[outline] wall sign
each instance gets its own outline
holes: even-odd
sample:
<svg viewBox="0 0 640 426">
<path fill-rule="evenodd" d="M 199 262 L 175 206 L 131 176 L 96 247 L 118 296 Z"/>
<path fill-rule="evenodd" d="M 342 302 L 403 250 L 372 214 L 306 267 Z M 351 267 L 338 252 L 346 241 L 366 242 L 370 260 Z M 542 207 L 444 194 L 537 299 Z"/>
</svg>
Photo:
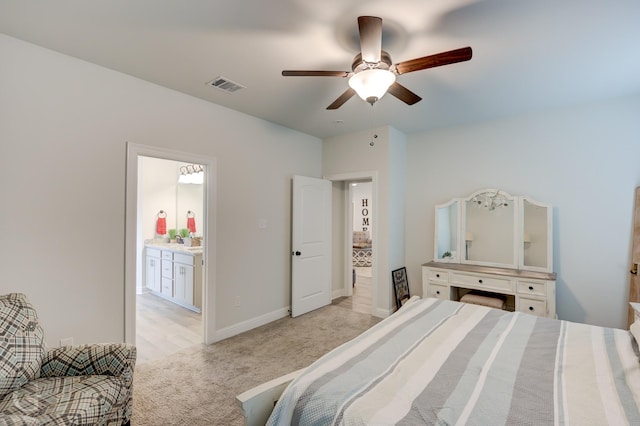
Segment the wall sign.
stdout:
<svg viewBox="0 0 640 426">
<path fill-rule="evenodd" d="M 369 218 L 368 199 L 362 199 L 362 208 L 361 212 L 362 218 L 362 231 L 366 231 L 370 225 Z"/>
</svg>

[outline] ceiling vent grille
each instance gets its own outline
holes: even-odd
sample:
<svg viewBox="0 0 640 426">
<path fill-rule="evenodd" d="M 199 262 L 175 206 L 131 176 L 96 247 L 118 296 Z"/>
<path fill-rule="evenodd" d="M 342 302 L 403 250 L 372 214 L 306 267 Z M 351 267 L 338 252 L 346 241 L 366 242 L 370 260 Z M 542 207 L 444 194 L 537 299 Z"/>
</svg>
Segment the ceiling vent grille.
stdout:
<svg viewBox="0 0 640 426">
<path fill-rule="evenodd" d="M 228 93 L 234 93 L 240 90 L 245 88 L 245 87 L 231 80 L 221 76 L 219 76 L 207 83 L 208 85 Z"/>
</svg>

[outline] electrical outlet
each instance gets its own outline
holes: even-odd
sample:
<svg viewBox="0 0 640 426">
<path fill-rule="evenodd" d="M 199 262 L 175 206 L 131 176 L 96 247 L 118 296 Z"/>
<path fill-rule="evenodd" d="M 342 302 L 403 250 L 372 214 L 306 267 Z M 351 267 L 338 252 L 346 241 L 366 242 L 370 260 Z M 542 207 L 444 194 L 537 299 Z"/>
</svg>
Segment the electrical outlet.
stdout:
<svg viewBox="0 0 640 426">
<path fill-rule="evenodd" d="M 240 305 L 240 296 L 237 296 L 235 300 L 235 307 L 239 307 Z"/>
<path fill-rule="evenodd" d="M 60 340 L 60 346 L 73 346 L 73 337 L 67 337 L 69 338 L 64 338 Z"/>
</svg>

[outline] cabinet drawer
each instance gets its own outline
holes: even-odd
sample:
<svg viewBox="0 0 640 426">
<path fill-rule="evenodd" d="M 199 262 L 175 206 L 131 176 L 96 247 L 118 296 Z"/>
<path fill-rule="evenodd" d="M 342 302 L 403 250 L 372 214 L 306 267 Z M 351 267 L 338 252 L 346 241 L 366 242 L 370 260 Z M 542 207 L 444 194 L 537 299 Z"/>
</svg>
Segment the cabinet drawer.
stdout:
<svg viewBox="0 0 640 426">
<path fill-rule="evenodd" d="M 532 299 L 523 297 L 519 297 L 518 311 L 538 316 L 545 317 L 547 313 L 546 310 L 546 301 L 544 300 Z"/>
<path fill-rule="evenodd" d="M 162 250 L 161 255 L 162 259 L 167 260 L 173 260 L 173 253 L 172 251 Z"/>
<path fill-rule="evenodd" d="M 162 284 L 161 293 L 168 296 L 173 296 L 173 280 L 166 278 L 162 277 Z"/>
<path fill-rule="evenodd" d="M 174 253 L 174 262 L 177 262 L 189 265 L 194 265 L 194 260 L 195 256 L 191 255 L 178 253 Z"/>
<path fill-rule="evenodd" d="M 149 257 L 160 258 L 161 256 L 161 250 L 159 249 L 151 248 L 147 248 L 146 251 L 146 255 Z"/>
<path fill-rule="evenodd" d="M 427 272 L 427 279 L 430 281 L 448 282 L 449 280 L 449 271 L 443 270 L 432 269 L 428 269 Z"/>
<path fill-rule="evenodd" d="M 546 295 L 546 286 L 545 282 L 525 281 L 518 281 L 517 286 L 517 292 L 521 294 L 527 294 L 545 297 Z"/>
<path fill-rule="evenodd" d="M 514 292 L 515 288 L 515 284 L 513 280 L 506 278 L 501 278 L 489 277 L 481 275 L 471 275 L 459 273 L 451 273 L 451 278 L 450 280 L 452 284 L 465 286 L 478 289 L 496 290 L 499 291 Z"/>
<path fill-rule="evenodd" d="M 441 285 L 429 283 L 428 290 L 429 288 L 427 297 L 431 297 L 441 299 L 450 300 L 450 290 L 448 286 Z"/>
<path fill-rule="evenodd" d="M 173 277 L 173 264 L 171 261 L 163 260 L 161 261 L 162 277 L 165 278 L 172 279 Z"/>
</svg>

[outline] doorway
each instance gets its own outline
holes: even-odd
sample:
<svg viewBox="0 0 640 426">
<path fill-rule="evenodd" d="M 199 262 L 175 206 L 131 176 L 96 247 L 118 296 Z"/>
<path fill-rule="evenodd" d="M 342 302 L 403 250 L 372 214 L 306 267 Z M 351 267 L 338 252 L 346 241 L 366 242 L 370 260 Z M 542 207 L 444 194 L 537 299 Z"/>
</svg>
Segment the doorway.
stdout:
<svg viewBox="0 0 640 426">
<path fill-rule="evenodd" d="M 377 171 L 364 171 L 324 176 L 324 178 L 333 182 L 333 199 L 334 203 L 333 216 L 333 284 L 333 295 L 334 303 L 353 310 L 353 301 L 354 289 L 357 293 L 356 284 L 366 285 L 366 302 L 361 304 L 359 300 L 356 300 L 360 306 L 359 311 L 371 315 L 383 317 L 382 310 L 377 308 L 378 294 L 378 269 L 376 243 L 378 239 L 378 229 L 373 222 L 377 215 L 377 198 L 378 176 Z M 363 255 L 369 257 L 369 263 L 362 266 L 354 265 L 354 236 L 353 231 L 357 229 L 362 230 L 362 224 L 368 221 L 369 225 L 364 225 L 367 229 L 371 243 L 369 250 L 363 250 Z M 360 182 L 369 186 L 367 190 L 367 202 L 366 220 L 362 221 L 362 197 L 356 207 L 354 198 L 359 191 L 352 189 L 357 187 Z M 354 224 L 354 220 L 359 220 L 359 224 Z"/>
<path fill-rule="evenodd" d="M 202 203 L 202 212 L 195 217 L 200 217 L 200 231 L 193 234 L 201 234 L 203 242 L 201 252 L 201 289 L 192 296 L 201 298 L 201 313 L 195 317 L 199 327 L 199 336 L 197 340 L 201 343 L 212 343 L 215 326 L 214 298 L 215 290 L 215 274 L 209 272 L 215 269 L 215 221 L 211 220 L 215 213 L 215 188 L 216 160 L 209 157 L 142 145 L 127 143 L 126 201 L 125 228 L 125 309 L 124 322 L 125 342 L 136 344 L 138 316 L 138 297 L 143 295 L 143 279 L 146 280 L 147 266 L 145 262 L 145 240 L 143 230 L 144 222 L 139 214 L 142 204 L 141 198 L 143 194 L 139 189 L 139 159 L 145 157 L 179 163 L 198 164 L 203 166 Z M 160 210 L 169 210 L 169 207 L 159 208 L 155 206 L 153 210 L 152 226 L 155 232 Z M 169 303 L 169 308 L 185 309 L 167 300 L 162 300 Z M 166 222 L 167 231 L 172 228 L 174 222 Z M 171 179 L 177 181 L 179 177 L 178 172 Z M 170 267 L 175 267 L 175 265 L 164 265 Z"/>
<path fill-rule="evenodd" d="M 374 224 L 373 211 L 372 184 L 371 180 L 348 181 L 349 191 L 349 198 L 351 206 L 351 221 L 352 251 L 346 255 L 351 258 L 353 273 L 352 309 L 356 312 L 372 314 L 372 301 L 373 241 L 372 237 Z"/>
<path fill-rule="evenodd" d="M 204 204 L 203 166 L 166 159 L 143 156 L 138 156 L 138 246 L 142 246 L 142 260 L 137 266 L 139 272 L 136 284 L 136 342 L 139 362 L 151 361 L 203 342 L 202 323 L 202 254 L 205 242 L 202 238 L 205 223 L 201 220 Z"/>
</svg>

